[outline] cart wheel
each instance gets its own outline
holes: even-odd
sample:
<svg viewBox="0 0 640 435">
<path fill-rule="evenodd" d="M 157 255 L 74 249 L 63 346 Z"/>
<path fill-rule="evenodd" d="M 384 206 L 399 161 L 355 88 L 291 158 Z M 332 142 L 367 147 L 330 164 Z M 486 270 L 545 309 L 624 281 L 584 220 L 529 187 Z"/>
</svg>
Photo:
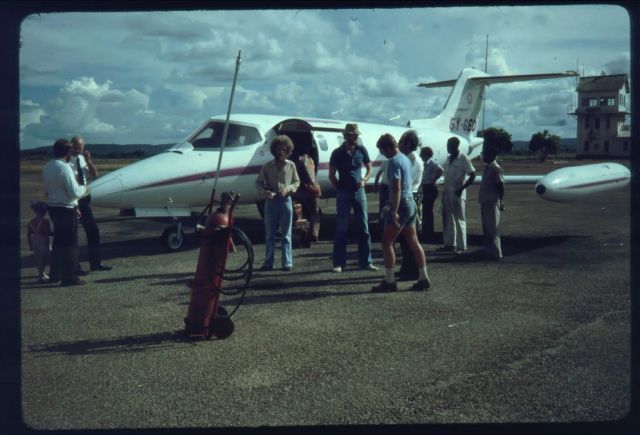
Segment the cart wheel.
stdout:
<svg viewBox="0 0 640 435">
<path fill-rule="evenodd" d="M 224 339 L 228 337 L 233 333 L 234 329 L 234 324 L 230 317 L 219 315 L 211 322 L 209 326 L 208 337 L 214 336 L 219 339 Z"/>
<path fill-rule="evenodd" d="M 164 248 L 169 251 L 177 251 L 181 249 L 184 243 L 185 238 L 182 230 L 178 231 L 178 227 L 175 225 L 171 225 L 165 229 L 161 237 L 161 242 Z"/>
</svg>

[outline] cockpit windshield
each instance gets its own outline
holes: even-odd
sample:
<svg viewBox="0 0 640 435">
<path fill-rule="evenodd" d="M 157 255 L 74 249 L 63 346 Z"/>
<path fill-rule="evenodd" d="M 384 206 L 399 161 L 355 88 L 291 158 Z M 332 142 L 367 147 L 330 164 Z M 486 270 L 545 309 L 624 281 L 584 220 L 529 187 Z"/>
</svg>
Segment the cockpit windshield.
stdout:
<svg viewBox="0 0 640 435">
<path fill-rule="evenodd" d="M 217 120 L 209 122 L 192 135 L 185 141 L 191 144 L 194 149 L 213 149 L 220 148 L 221 146 L 225 123 L 224 121 Z M 225 147 L 237 147 L 255 144 L 263 141 L 257 128 L 252 126 L 235 123 L 229 123 Z"/>
</svg>

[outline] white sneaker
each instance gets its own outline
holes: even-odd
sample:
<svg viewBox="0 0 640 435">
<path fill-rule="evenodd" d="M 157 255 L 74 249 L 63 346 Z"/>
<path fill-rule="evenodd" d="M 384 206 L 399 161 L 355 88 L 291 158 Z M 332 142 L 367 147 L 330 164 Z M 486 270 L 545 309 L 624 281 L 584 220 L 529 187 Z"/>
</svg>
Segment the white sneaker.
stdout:
<svg viewBox="0 0 640 435">
<path fill-rule="evenodd" d="M 342 272 L 342 268 L 341 266 L 337 266 L 332 269 L 332 272 L 337 273 L 338 273 Z"/>
<path fill-rule="evenodd" d="M 371 263 L 370 263 L 362 269 L 372 271 L 378 271 L 379 269 L 378 267 Z"/>
</svg>

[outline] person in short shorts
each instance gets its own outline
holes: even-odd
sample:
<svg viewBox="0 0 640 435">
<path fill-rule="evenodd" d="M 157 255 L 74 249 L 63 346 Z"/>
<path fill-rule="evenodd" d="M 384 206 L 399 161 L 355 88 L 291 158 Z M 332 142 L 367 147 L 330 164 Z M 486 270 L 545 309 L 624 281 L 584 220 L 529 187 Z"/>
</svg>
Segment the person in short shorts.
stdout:
<svg viewBox="0 0 640 435">
<path fill-rule="evenodd" d="M 394 242 L 401 233 L 415 259 L 419 274 L 419 278 L 410 289 L 414 291 L 425 291 L 431 287 L 427 272 L 426 257 L 417 237 L 415 223 L 417 209 L 412 190 L 412 169 L 410 159 L 399 151 L 397 142 L 391 134 L 384 134 L 378 139 L 377 146 L 380 151 L 389 161 L 386 171 L 390 196 L 389 207 L 385 216 L 385 224 L 382 239 L 382 248 L 384 257 L 385 277 L 380 284 L 372 288 L 372 292 L 390 292 L 397 291 L 397 286 L 394 275 L 395 257 Z"/>
</svg>

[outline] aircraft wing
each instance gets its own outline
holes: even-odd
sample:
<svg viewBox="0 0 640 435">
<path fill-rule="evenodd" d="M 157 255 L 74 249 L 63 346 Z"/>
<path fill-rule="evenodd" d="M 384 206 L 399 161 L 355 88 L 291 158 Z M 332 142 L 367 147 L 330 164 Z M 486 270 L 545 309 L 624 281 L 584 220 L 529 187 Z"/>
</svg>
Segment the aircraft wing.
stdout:
<svg viewBox="0 0 640 435">
<path fill-rule="evenodd" d="M 504 175 L 504 184 L 535 184 L 542 179 L 546 175 Z M 473 184 L 480 184 L 482 180 L 482 176 L 478 174 L 474 180 Z M 444 183 L 443 177 L 440 177 L 436 184 L 441 185 Z"/>
<path fill-rule="evenodd" d="M 555 202 L 568 202 L 587 197 L 593 194 L 624 187 L 629 184 L 631 175 L 630 171 L 626 166 L 612 162 L 570 166 L 558 169 L 544 175 L 504 175 L 504 184 L 535 184 L 535 192 L 543 199 Z M 477 175 L 473 184 L 481 184 L 482 177 Z M 436 182 L 443 185 L 443 176 Z"/>
</svg>

